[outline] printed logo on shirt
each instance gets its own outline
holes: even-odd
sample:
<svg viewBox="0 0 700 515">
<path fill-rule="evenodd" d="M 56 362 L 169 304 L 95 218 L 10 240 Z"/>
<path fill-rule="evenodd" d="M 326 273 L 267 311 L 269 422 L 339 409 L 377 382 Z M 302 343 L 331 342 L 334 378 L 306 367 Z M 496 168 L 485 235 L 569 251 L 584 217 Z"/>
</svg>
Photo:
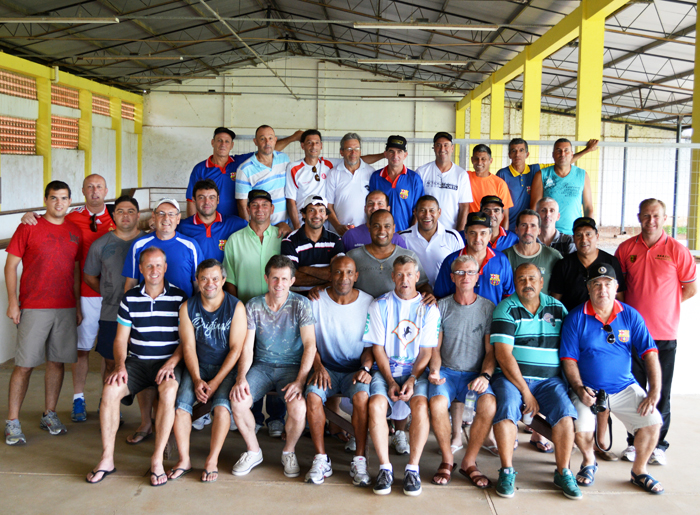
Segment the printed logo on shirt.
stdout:
<svg viewBox="0 0 700 515">
<path fill-rule="evenodd" d="M 554 317 L 551 313 L 545 313 L 542 318 L 543 321 L 550 324 L 554 327 L 556 326 L 556 321 Z"/>
<path fill-rule="evenodd" d="M 225 246 L 227 240 L 219 240 L 219 248 L 222 252 L 224 250 Z"/>
<path fill-rule="evenodd" d="M 630 263 L 634 263 L 636 260 L 637 256 L 635 255 L 630 255 L 629 257 Z"/>
<path fill-rule="evenodd" d="M 553 179 L 551 178 L 552 177 L 548 178 L 544 186 L 545 188 L 549 188 L 554 187 L 555 184 Z"/>
<path fill-rule="evenodd" d="M 543 267 L 539 267 L 541 274 L 542 277 L 544 277 L 546 272 L 546 269 Z"/>
<path fill-rule="evenodd" d="M 407 199 L 409 195 L 409 194 L 408 190 L 404 189 L 403 188 L 400 192 L 400 197 L 403 199 Z"/>
<path fill-rule="evenodd" d="M 629 341 L 629 330 L 622 330 L 622 329 L 618 331 L 618 338 L 620 342 L 625 343 Z"/>
<path fill-rule="evenodd" d="M 73 243 L 78 244 L 79 242 L 79 236 L 75 235 L 71 232 L 69 233 L 70 237 L 70 243 Z"/>
<path fill-rule="evenodd" d="M 490 283 L 491 285 L 496 286 L 500 284 L 500 275 L 498 274 L 491 274 L 490 277 Z"/>
<path fill-rule="evenodd" d="M 370 315 L 368 312 L 366 320 L 366 324 L 364 334 L 368 334 L 369 333 L 370 325 Z"/>
<path fill-rule="evenodd" d="M 235 181 L 237 173 L 236 171 L 230 173 L 230 177 L 232 181 Z"/>
<path fill-rule="evenodd" d="M 526 189 L 527 194 L 530 195 L 531 191 L 531 186 L 527 186 Z"/>
<path fill-rule="evenodd" d="M 108 230 L 110 232 L 115 231 L 116 229 L 116 227 L 112 226 L 110 226 Z"/>
<path fill-rule="evenodd" d="M 404 349 L 411 343 L 416 339 L 420 331 L 418 327 L 410 320 L 402 320 L 392 332 L 395 334 L 401 343 Z"/>
<path fill-rule="evenodd" d="M 654 259 L 670 261 L 672 261 L 672 260 L 671 256 L 660 254 L 659 254 L 654 257 Z"/>
</svg>

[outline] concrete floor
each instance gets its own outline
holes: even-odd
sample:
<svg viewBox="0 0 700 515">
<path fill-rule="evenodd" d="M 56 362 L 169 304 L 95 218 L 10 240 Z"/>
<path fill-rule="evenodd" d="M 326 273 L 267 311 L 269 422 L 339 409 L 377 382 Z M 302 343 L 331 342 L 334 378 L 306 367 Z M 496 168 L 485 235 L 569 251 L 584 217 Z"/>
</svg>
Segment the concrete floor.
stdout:
<svg viewBox="0 0 700 515">
<path fill-rule="evenodd" d="M 230 469 L 245 448 L 239 433 L 231 432 L 225 444 L 219 466 L 221 473 L 216 484 L 202 484 L 199 479 L 209 443 L 209 428 L 192 435 L 193 473 L 161 488 L 152 488 L 148 483 L 149 456 L 153 448 L 153 439 L 137 446 L 126 445 L 125 439 L 138 425 L 139 415 L 137 405 L 123 409 L 125 423 L 117 435 L 116 460 L 117 472 L 98 485 L 88 485 L 84 478 L 97 462 L 101 451 L 96 410 L 100 389 L 98 371 L 90 371 L 87 391 L 88 421 L 79 425 L 70 422 L 71 376 L 68 372 L 57 412 L 70 431 L 64 436 L 52 436 L 38 428 L 43 404 L 43 370 L 35 370 L 20 418 L 29 444 L 21 447 L 0 446 L 0 489 L 3 508 L 0 513 L 107 513 L 223 513 L 233 508 L 240 513 L 289 514 L 316 512 L 344 514 L 403 513 L 433 513 L 439 501 L 439 514 L 516 514 L 523 515 L 539 513 L 621 514 L 651 512 L 670 514 L 700 513 L 700 490 L 694 487 L 695 464 L 700 463 L 700 447 L 693 446 L 700 435 L 700 414 L 696 396 L 674 397 L 674 418 L 667 467 L 651 467 L 651 472 L 667 488 L 663 496 L 651 496 L 628 483 L 631 464 L 626 462 L 602 463 L 593 487 L 584 489 L 584 499 L 578 502 L 567 500 L 552 484 L 554 456 L 540 453 L 527 443 L 530 435 L 519 433 L 520 447 L 515 454 L 517 494 L 511 499 L 502 499 L 492 490 L 478 490 L 457 473 L 448 487 L 433 486 L 429 481 L 441 460 L 432 434 L 420 464 L 424 493 L 415 499 L 401 493 L 401 482 L 408 457 L 392 455 L 396 479 L 392 494 L 384 497 L 373 495 L 370 489 L 354 488 L 348 474 L 351 457 L 336 440 L 327 440 L 328 451 L 334 466 L 334 475 L 318 486 L 302 483 L 313 458 L 312 440 L 303 437 L 297 447 L 302 476 L 295 479 L 285 478 L 280 463 L 282 441 L 268 437 L 264 428 L 259 435 L 266 461 L 247 476 L 238 478 L 230 474 Z M 482 451 L 478 459 L 481 470 L 495 482 L 500 465 L 498 459 Z M 7 363 L 0 371 L 0 412 L 6 415 L 10 368 Z M 614 451 L 620 452 L 625 446 L 622 423 L 614 422 Z M 369 459 L 372 478 L 377 474 L 377 460 L 372 450 Z M 582 456 L 575 451 L 571 467 L 577 470 Z"/>
</svg>

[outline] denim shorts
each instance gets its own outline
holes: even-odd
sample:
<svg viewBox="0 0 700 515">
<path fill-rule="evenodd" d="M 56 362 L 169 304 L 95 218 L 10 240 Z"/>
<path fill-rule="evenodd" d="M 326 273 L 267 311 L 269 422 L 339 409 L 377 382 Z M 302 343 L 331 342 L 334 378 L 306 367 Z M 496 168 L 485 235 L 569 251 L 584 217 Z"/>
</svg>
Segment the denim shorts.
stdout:
<svg viewBox="0 0 700 515">
<path fill-rule="evenodd" d="M 449 407 L 453 401 L 459 402 L 463 403 L 469 389 L 468 384 L 479 376 L 481 372 L 462 372 L 453 370 L 446 367 L 441 367 L 440 372 L 441 378 L 445 378 L 445 382 L 440 385 L 429 384 L 429 393 L 428 398 L 431 399 L 437 395 L 441 395 L 447 398 Z M 495 395 L 490 385 L 489 385 L 484 393 L 477 394 L 477 399 L 486 394 Z"/>
<path fill-rule="evenodd" d="M 573 420 L 577 420 L 577 412 L 568 395 L 568 386 L 562 378 L 558 376 L 543 380 L 536 380 L 524 379 L 539 405 L 539 412 L 546 417 L 549 424 L 553 427 L 563 418 L 570 416 Z M 507 419 L 516 424 L 522 417 L 521 407 L 523 403 L 522 395 L 515 385 L 506 378 L 501 372 L 493 376 L 491 386 L 497 398 L 497 408 L 493 423 L 494 424 Z"/>
<path fill-rule="evenodd" d="M 366 392 L 369 397 L 370 385 L 358 381 L 353 385 L 353 378 L 356 372 L 336 372 L 326 368 L 331 380 L 331 387 L 325 390 L 312 384 L 306 387 L 305 397 L 308 397 L 309 393 L 314 393 L 320 397 L 324 405 L 329 397 L 340 394 L 343 397 L 353 398 L 356 393 L 361 392 Z"/>
<path fill-rule="evenodd" d="M 186 366 L 178 389 L 175 408 L 188 412 L 191 416 L 193 413 L 193 406 L 197 401 L 195 393 L 193 380 Z M 235 367 L 224 379 L 215 391 L 210 397 L 212 404 L 211 409 L 221 406 L 231 412 L 229 397 L 230 392 L 235 382 L 237 371 Z M 199 363 L 199 373 L 202 380 L 208 381 L 214 378 L 218 373 L 221 367 L 220 365 L 216 365 Z"/>
<path fill-rule="evenodd" d="M 370 385 L 370 396 L 381 395 L 386 398 L 389 404 L 387 415 L 390 415 L 395 401 L 389 398 L 388 393 L 388 386 L 387 382 L 380 371 L 374 371 Z M 414 386 L 414 390 L 412 398 L 421 396 L 427 398 L 428 394 L 428 386 L 429 382 L 427 377 L 427 372 L 425 372 L 415 380 Z M 405 375 L 394 377 L 393 378 L 401 388 L 405 382 L 409 379 L 411 374 L 405 374 Z"/>
<path fill-rule="evenodd" d="M 292 382 L 296 381 L 300 367 L 299 365 L 288 365 L 286 366 L 260 362 L 254 362 L 246 375 L 246 379 L 249 385 L 251 395 L 254 403 L 261 399 L 269 392 L 274 390 L 282 400 L 285 394 L 282 389 Z"/>
</svg>

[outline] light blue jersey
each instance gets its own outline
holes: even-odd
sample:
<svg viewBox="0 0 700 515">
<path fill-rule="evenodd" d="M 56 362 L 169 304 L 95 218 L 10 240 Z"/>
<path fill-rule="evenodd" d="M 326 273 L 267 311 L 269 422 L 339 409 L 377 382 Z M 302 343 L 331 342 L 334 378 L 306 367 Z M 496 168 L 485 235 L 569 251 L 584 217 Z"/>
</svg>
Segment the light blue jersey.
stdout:
<svg viewBox="0 0 700 515">
<path fill-rule="evenodd" d="M 254 189 L 266 190 L 271 196 L 275 210 L 271 217 L 272 226 L 287 220 L 285 191 L 286 177 L 286 166 L 291 161 L 285 153 L 274 151 L 272 167 L 268 167 L 259 162 L 255 153 L 240 166 L 236 178 L 235 196 L 237 200 L 247 200 L 249 192 Z"/>
<path fill-rule="evenodd" d="M 558 202 L 560 214 L 560 218 L 556 223 L 556 229 L 565 234 L 573 235 L 573 222 L 578 218 L 583 216 L 582 206 L 586 172 L 577 166 L 571 165 L 570 173 L 565 177 L 561 177 L 556 174 L 553 166 L 546 167 L 541 170 L 541 174 L 543 189 L 543 196 L 552 198 Z"/>
</svg>

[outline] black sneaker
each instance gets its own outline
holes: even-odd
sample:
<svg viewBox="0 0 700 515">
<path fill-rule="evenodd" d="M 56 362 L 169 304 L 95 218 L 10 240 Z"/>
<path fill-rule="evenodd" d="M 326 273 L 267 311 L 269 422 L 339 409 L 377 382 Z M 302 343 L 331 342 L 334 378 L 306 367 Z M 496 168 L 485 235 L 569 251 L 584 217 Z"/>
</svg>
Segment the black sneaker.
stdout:
<svg viewBox="0 0 700 515">
<path fill-rule="evenodd" d="M 405 474 L 403 482 L 403 493 L 408 496 L 416 496 L 420 495 L 422 491 L 421 482 L 419 475 L 419 473 L 411 470 L 405 470 Z"/>
<path fill-rule="evenodd" d="M 375 494 L 382 495 L 387 495 L 391 493 L 391 489 L 393 482 L 393 471 L 388 470 L 384 469 L 380 469 L 377 478 L 373 491 Z"/>
</svg>

